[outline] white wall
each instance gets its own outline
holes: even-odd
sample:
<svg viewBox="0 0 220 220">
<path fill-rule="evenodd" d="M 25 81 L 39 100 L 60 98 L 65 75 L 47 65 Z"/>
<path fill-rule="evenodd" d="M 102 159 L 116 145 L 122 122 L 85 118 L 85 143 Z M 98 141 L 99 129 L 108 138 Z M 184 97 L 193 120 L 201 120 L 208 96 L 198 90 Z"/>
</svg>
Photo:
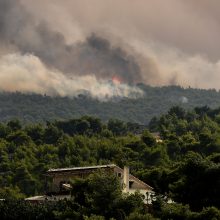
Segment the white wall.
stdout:
<svg viewBox="0 0 220 220">
<path fill-rule="evenodd" d="M 133 189 L 129 189 L 129 192 L 127 193 L 131 194 L 135 194 L 133 193 L 138 192 L 143 195 L 144 199 L 144 203 L 147 204 L 151 204 L 154 197 L 154 194 L 156 194 L 152 191 L 140 189 L 140 190 Z"/>
</svg>

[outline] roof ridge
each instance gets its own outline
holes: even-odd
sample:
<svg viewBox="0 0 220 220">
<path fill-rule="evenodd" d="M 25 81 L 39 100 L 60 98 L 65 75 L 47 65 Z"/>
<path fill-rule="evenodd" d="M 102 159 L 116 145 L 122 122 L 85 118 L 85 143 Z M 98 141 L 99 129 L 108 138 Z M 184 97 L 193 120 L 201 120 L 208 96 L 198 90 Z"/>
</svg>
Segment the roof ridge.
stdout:
<svg viewBox="0 0 220 220">
<path fill-rule="evenodd" d="M 58 168 L 50 169 L 46 172 L 51 172 L 62 171 L 75 170 L 84 169 L 88 169 L 103 168 L 111 167 L 115 167 L 118 165 L 112 164 L 109 164 L 105 165 L 95 165 L 91 166 L 77 167 L 70 167 Z"/>
</svg>

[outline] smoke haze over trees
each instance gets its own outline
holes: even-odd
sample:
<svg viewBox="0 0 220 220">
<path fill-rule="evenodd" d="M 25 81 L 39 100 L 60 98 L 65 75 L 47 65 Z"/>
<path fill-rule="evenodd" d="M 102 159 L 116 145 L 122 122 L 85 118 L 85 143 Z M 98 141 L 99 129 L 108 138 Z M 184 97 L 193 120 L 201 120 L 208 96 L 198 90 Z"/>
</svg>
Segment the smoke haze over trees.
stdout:
<svg viewBox="0 0 220 220">
<path fill-rule="evenodd" d="M 165 0 L 52 0 L 0 0 L 0 201 L 0 215 L 2 219 L 104 219 L 179 219 L 198 220 L 220 219 L 220 56 L 220 25 L 220 0 Z M 75 192 L 73 187 L 71 199 L 51 203 L 33 204 L 23 201 L 24 197 L 44 194 L 46 190 L 44 173 L 51 168 L 87 166 L 114 163 L 121 167 L 129 166 L 132 174 L 153 187 L 156 197 L 148 210 L 139 195 L 122 195 L 120 183 L 110 185 L 117 177 L 94 174 L 87 180 L 78 180 Z M 176 202 L 168 205 L 168 198 Z M 99 188 L 100 183 L 109 183 Z"/>
<path fill-rule="evenodd" d="M 140 0 L 131 3 L 124 0 L 103 2 L 99 0 L 95 0 L 92 5 L 87 3 L 86 0 L 80 1 L 44 1 L 31 2 L 26 0 L 0 0 L 0 75 L 2 83 L 0 90 L 12 91 L 33 92 L 42 94 L 46 93 L 51 95 L 74 96 L 86 87 L 95 98 L 94 91 L 112 97 L 115 90 L 119 89 L 117 95 L 123 97 L 134 97 L 133 93 L 142 93 L 134 85 L 141 82 L 153 85 L 163 85 L 176 84 L 204 88 L 220 88 L 219 83 L 219 49 L 216 43 L 220 35 L 220 31 L 217 25 L 219 21 L 219 16 L 215 9 L 220 5 L 215 0 L 210 3 L 202 1 L 197 5 L 194 0 L 187 3 L 181 0 L 176 1 L 170 0 L 165 2 L 160 0 L 154 1 L 150 0 L 146 1 Z M 110 82 L 115 76 L 126 88 L 121 88 L 120 84 L 112 86 Z M 14 69 L 9 67 L 15 63 Z M 42 72 L 41 77 L 38 72 Z"/>
</svg>

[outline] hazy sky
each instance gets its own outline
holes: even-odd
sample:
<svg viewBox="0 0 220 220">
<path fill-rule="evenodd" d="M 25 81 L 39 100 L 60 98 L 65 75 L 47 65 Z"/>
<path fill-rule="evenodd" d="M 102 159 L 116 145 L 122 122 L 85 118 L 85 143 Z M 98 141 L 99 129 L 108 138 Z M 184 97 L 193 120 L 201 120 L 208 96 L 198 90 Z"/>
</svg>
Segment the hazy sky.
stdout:
<svg viewBox="0 0 220 220">
<path fill-rule="evenodd" d="M 22 62 L 28 55 L 35 56 L 49 72 L 54 70 L 69 77 L 81 77 L 94 76 L 98 82 L 102 80 L 108 80 L 118 75 L 124 83 L 133 83 L 142 82 L 154 85 L 166 85 L 173 84 L 203 88 L 213 88 L 220 89 L 220 46 L 219 42 L 220 36 L 220 0 L 137 0 L 133 1 L 127 0 L 46 0 L 0 0 L 0 5 L 2 9 L 0 17 L 0 33 L 2 61 L 0 63 L 4 63 L 8 53 L 20 53 L 16 57 L 20 57 Z"/>
<path fill-rule="evenodd" d="M 136 39 L 145 41 L 149 39 L 160 42 L 168 46 L 175 47 L 187 53 L 194 54 L 202 54 L 214 59 L 218 59 L 220 55 L 220 45 L 218 41 L 220 37 L 220 14 L 219 12 L 220 4 L 219 0 L 139 0 L 132 1 L 124 0 L 73 0 L 40 0 L 36 1 L 22 0 L 26 7 L 40 19 L 44 18 L 51 23 L 53 28 L 63 31 L 70 41 L 81 38 L 91 32 L 101 31 L 130 39 Z M 44 13 L 48 11 L 50 13 Z"/>
</svg>

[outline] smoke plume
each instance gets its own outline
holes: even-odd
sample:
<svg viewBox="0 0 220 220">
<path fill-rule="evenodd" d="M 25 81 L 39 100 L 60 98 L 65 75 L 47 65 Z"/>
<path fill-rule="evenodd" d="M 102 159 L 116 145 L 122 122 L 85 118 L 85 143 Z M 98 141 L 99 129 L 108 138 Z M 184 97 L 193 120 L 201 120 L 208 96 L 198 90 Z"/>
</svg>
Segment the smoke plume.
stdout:
<svg viewBox="0 0 220 220">
<path fill-rule="evenodd" d="M 121 0 L 95 0 L 91 2 L 87 0 L 66 0 L 62 1 L 56 0 L 40 0 L 36 1 L 22 0 L 0 0 L 0 75 L 1 79 L 0 90 L 45 93 L 52 95 L 76 95 L 83 90 L 87 90 L 95 97 L 111 97 L 116 96 L 137 97 L 133 94 L 143 94 L 133 85 L 139 82 L 155 85 L 168 85 L 172 84 L 204 88 L 220 88 L 219 80 L 220 76 L 220 46 L 217 42 L 220 37 L 220 17 L 218 11 L 220 4 L 217 0 L 209 1 L 159 0 L 139 0 L 135 1 Z M 111 81 L 115 76 L 123 82 L 115 86 Z"/>
<path fill-rule="evenodd" d="M 31 55 L 10 54 L 1 57 L 0 62 L 0 87 L 2 91 L 7 91 L 14 92 L 19 91 L 27 93 L 34 93 L 45 94 L 53 96 L 75 96 L 81 94 L 85 94 L 88 92 L 92 97 L 97 98 L 103 101 L 116 97 L 125 97 L 134 98 L 141 97 L 143 94 L 141 90 L 136 87 L 129 86 L 124 84 L 110 83 L 106 80 L 102 80 L 98 81 L 94 75 L 82 76 L 75 76 L 71 78 L 66 77 L 64 74 L 58 71 L 53 71 L 47 68 L 36 56 Z"/>
<path fill-rule="evenodd" d="M 113 47 L 108 40 L 97 36 L 94 33 L 87 37 L 84 41 L 80 41 L 73 44 L 68 44 L 65 39 L 65 36 L 61 33 L 50 29 L 50 28 L 44 21 L 36 22 L 20 3 L 12 0 L 1 0 L 0 7 L 2 9 L 1 13 L 0 34 L 2 41 L 15 48 L 22 53 L 31 53 L 40 58 L 48 67 L 56 69 L 70 75 L 77 75 L 81 76 L 93 73 L 100 79 L 110 79 L 116 74 L 125 82 L 129 83 L 129 84 L 142 81 L 139 65 L 132 56 L 127 54 L 124 50 L 119 47 Z"/>
</svg>

